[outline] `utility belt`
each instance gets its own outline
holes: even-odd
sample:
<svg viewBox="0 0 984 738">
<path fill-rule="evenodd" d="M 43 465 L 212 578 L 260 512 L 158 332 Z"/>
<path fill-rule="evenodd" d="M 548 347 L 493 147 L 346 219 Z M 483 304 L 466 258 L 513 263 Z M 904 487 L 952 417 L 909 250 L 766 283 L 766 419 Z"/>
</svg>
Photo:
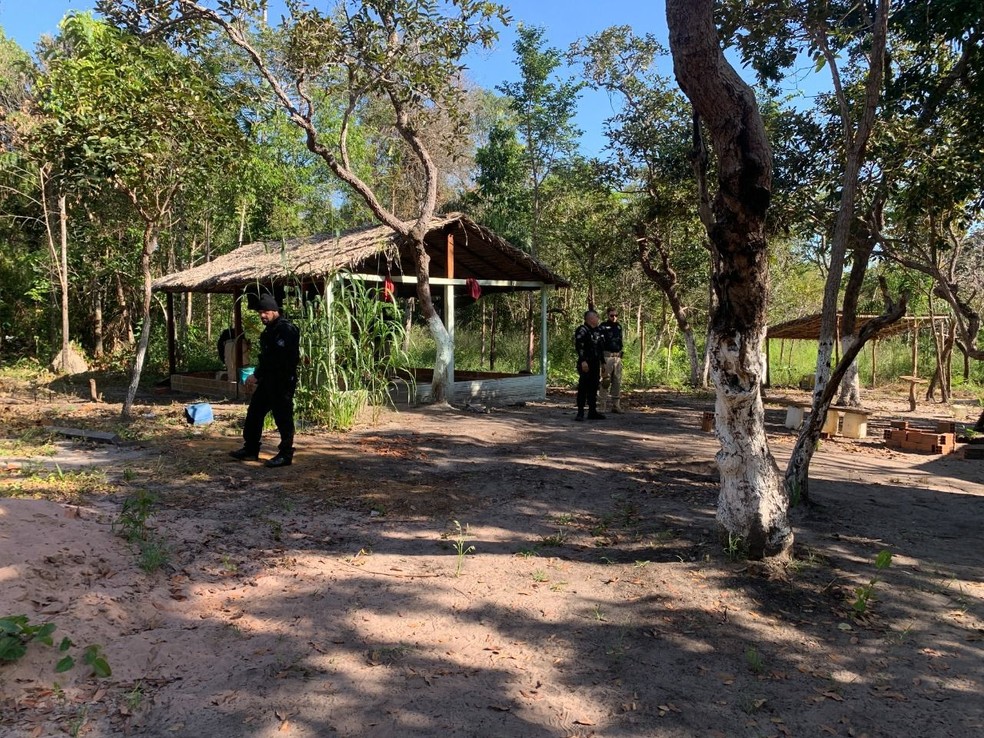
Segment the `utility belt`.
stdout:
<svg viewBox="0 0 984 738">
<path fill-rule="evenodd" d="M 615 352 L 603 351 L 604 358 L 610 358 L 614 357 L 621 358 L 622 356 L 622 351 Z"/>
</svg>

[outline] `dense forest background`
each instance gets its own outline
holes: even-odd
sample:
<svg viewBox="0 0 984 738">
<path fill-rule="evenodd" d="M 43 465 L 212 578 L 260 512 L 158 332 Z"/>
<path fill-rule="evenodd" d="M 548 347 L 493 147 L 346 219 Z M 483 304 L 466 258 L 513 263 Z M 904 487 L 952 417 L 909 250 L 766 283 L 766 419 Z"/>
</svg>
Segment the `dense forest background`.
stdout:
<svg viewBox="0 0 984 738">
<path fill-rule="evenodd" d="M 71 372 L 76 353 L 93 369 L 124 372 L 133 361 L 146 297 L 145 279 L 200 264 L 247 242 L 343 231 L 377 222 L 370 207 L 313 152 L 262 76 L 225 34 L 208 29 L 182 37 L 139 36 L 125 13 L 141 3 L 109 2 L 99 6 L 113 22 L 82 14 L 67 15 L 56 38 L 43 37 L 31 51 L 0 37 L 0 355 L 3 363 Z M 869 6 L 831 4 L 718 3 L 720 36 L 748 66 L 773 153 L 773 194 L 769 210 L 770 324 L 820 312 L 832 275 L 840 309 L 851 316 L 882 313 L 885 294 L 908 292 L 907 314 L 929 316 L 917 343 L 919 371 L 944 400 L 956 383 L 974 389 L 984 382 L 977 343 L 984 289 L 984 132 L 984 61 L 980 12 L 972 3 L 893 2 L 887 29 L 884 75 L 871 91 Z M 439 170 L 437 211 L 463 211 L 568 278 L 575 288 L 550 294 L 551 380 L 570 381 L 574 376 L 569 337 L 587 306 L 617 306 L 627 333 L 626 379 L 630 385 L 706 385 L 712 262 L 706 231 L 707 181 L 718 177 L 687 98 L 661 70 L 668 68 L 668 52 L 658 40 L 627 27 L 603 28 L 563 50 L 548 46 L 543 29 L 520 25 L 514 50 L 520 81 L 481 90 L 463 72 L 452 79 L 457 94 L 445 106 L 422 106 L 416 129 Z M 419 211 L 423 173 L 381 90 L 358 95 L 326 71 L 311 93 L 319 131 L 347 133 L 347 165 L 391 212 L 411 220 Z M 493 296 L 463 310 L 457 319 L 457 366 L 515 371 L 526 368 L 528 303 L 525 297 Z M 175 305 L 182 365 L 189 369 L 217 367 L 215 341 L 232 316 L 228 298 L 196 296 Z M 301 14 L 278 26 L 253 12 L 250 29 L 256 47 L 287 60 L 316 58 L 327 16 Z M 596 156 L 583 155 L 574 116 L 577 98 L 589 87 L 607 92 L 616 111 L 605 124 L 606 147 Z M 909 330 L 879 343 L 876 373 L 870 350 L 859 357 L 860 382 L 888 381 L 911 370 Z M 815 371 L 816 343 L 783 341 L 771 346 L 772 383 L 798 384 Z M 805 71 L 825 78 L 824 92 L 808 99 L 781 96 L 779 81 Z M 149 337 L 148 377 L 162 374 L 167 355 L 163 320 L 156 319 Z M 414 319 L 409 344 L 414 363 L 432 364 L 435 348 L 422 322 Z M 436 12 L 429 3 L 409 3 L 423 15 Z M 851 210 L 843 215 L 849 169 Z M 159 315 L 166 305 L 153 296 L 150 309 Z M 261 4 L 239 3 L 246 11 L 262 11 Z M 488 16 L 490 33 L 504 17 Z"/>
</svg>

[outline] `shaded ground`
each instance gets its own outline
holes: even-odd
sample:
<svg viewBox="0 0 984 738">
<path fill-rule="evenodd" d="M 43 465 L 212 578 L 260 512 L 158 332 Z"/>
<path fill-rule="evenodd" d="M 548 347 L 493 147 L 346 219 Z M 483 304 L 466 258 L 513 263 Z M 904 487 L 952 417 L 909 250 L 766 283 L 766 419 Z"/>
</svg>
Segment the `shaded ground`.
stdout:
<svg viewBox="0 0 984 738">
<path fill-rule="evenodd" d="M 219 421 L 201 430 L 184 426 L 178 401 L 145 406 L 122 447 L 46 442 L 37 428 L 50 423 L 114 429 L 119 405 L 71 404 L 62 396 L 36 398 L 11 387 L 0 401 L 0 418 L 9 440 L 0 449 L 0 505 L 0 616 L 15 613 L 57 623 L 56 640 L 70 635 L 77 657 L 87 644 L 99 644 L 114 672 L 100 680 L 82 663 L 63 675 L 52 671 L 60 653 L 35 643 L 20 662 L 0 668 L 0 735 L 289 736 L 966 736 L 984 732 L 982 648 L 984 617 L 980 523 L 984 491 L 984 462 L 887 451 L 877 438 L 890 419 L 908 417 L 902 395 L 880 397 L 867 441 L 825 440 L 813 464 L 814 509 L 796 512 L 797 559 L 780 571 L 729 558 L 714 536 L 714 434 L 700 432 L 700 414 L 712 401 L 667 393 L 634 394 L 627 415 L 575 425 L 569 396 L 486 414 L 432 408 L 383 414 L 350 434 L 304 434 L 293 468 L 275 471 L 229 459 L 245 409 L 238 405 L 215 405 Z M 156 497 L 147 533 L 170 553 L 166 565 L 148 575 L 131 545 L 111 530 L 124 502 L 144 492 Z M 770 440 L 781 465 L 793 446 L 780 404 L 769 405 Z M 854 612 L 855 589 L 879 577 L 865 613 Z M 879 573 L 873 563 L 883 548 L 894 552 L 893 566 Z M 926 406 L 916 419 L 952 414 L 948 407 Z"/>
</svg>

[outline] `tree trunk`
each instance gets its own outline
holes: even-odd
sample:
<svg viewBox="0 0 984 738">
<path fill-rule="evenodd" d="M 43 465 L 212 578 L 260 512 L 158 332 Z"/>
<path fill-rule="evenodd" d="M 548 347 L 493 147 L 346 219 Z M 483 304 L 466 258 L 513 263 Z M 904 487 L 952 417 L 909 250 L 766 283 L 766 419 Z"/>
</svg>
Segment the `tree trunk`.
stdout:
<svg viewBox="0 0 984 738">
<path fill-rule="evenodd" d="M 141 257 L 141 263 L 143 278 L 143 292 L 142 321 L 140 337 L 132 369 L 130 382 L 122 410 L 121 415 L 124 420 L 131 420 L 133 407 L 150 339 L 151 327 L 152 287 L 151 259 L 157 248 L 158 240 L 157 226 L 148 222 L 144 229 L 143 246 Z"/>
<path fill-rule="evenodd" d="M 98 277 L 94 276 L 90 286 L 92 299 L 93 317 L 93 324 L 94 354 L 97 357 L 104 357 L 104 346 L 103 298 L 103 294 L 99 282 Z"/>
<path fill-rule="evenodd" d="M 831 382 L 832 360 L 837 330 L 838 311 L 837 306 L 846 254 L 854 223 L 859 178 L 882 90 L 888 22 L 888 0 L 876 0 L 869 52 L 870 56 L 863 100 L 857 105 L 861 113 L 852 121 L 850 102 L 840 83 L 836 62 L 825 43 L 820 46 L 827 56 L 826 60 L 834 75 L 835 96 L 838 102 L 844 139 L 845 160 L 841 180 L 840 203 L 830 244 L 830 258 L 823 297 L 811 420 L 801 432 L 786 472 L 787 484 L 792 483 L 804 501 L 808 500 L 808 484 L 809 464 L 817 444 L 822 423 L 833 394 L 827 392 L 827 384 Z M 859 350 L 864 346 L 856 340 L 851 348 Z M 853 334 L 854 330 L 844 330 L 844 335 Z M 795 462 L 796 473 L 791 474 Z"/>
<path fill-rule="evenodd" d="M 845 371 L 839 386 L 839 393 L 836 404 L 846 406 L 861 407 L 860 380 L 858 365 L 855 360 Z M 847 354 L 857 341 L 857 335 L 843 335 L 840 342 L 842 354 Z"/>
<path fill-rule="evenodd" d="M 417 298 L 420 303 L 420 309 L 436 346 L 436 353 L 431 385 L 432 401 L 439 404 L 448 402 L 448 393 L 450 389 L 450 371 L 453 364 L 453 344 L 450 334 L 434 307 L 430 288 L 429 273 L 430 258 L 426 251 L 424 239 L 426 232 L 426 226 L 418 221 L 418 226 L 414 228 L 408 237 L 412 242 L 417 278 Z"/>
<path fill-rule="evenodd" d="M 786 488 L 794 502 L 809 502 L 809 465 L 835 392 L 849 366 L 854 362 L 868 340 L 876 336 L 882 328 L 898 321 L 905 313 L 908 296 L 904 292 L 897 303 L 893 302 L 888 293 L 884 278 L 879 278 L 885 301 L 885 309 L 883 314 L 865 323 L 858 333 L 857 339 L 843 354 L 823 392 L 815 401 L 806 426 L 799 436 L 788 463 L 785 475 Z"/>
<path fill-rule="evenodd" d="M 665 246 L 657 223 L 653 219 L 648 223 L 637 224 L 636 235 L 641 265 L 645 274 L 657 285 L 663 294 L 674 316 L 677 326 L 685 338 L 689 367 L 689 386 L 696 387 L 700 384 L 700 365 L 693 330 L 687 315 L 687 310 L 681 302 L 678 277 L 671 265 L 669 251 Z M 658 256 L 658 264 L 653 261 L 653 255 Z"/>
<path fill-rule="evenodd" d="M 678 82 L 709 129 L 718 164 L 718 190 L 713 203 L 714 222 L 708 233 L 715 254 L 714 289 L 719 302 L 712 315 L 711 366 L 716 388 L 716 428 L 722 446 L 716 458 L 722 474 L 717 518 L 724 536 L 741 543 L 751 558 L 785 556 L 791 548 L 793 536 L 787 517 L 788 499 L 765 433 L 761 386 L 765 374 L 763 347 L 766 333 L 768 270 L 765 218 L 771 195 L 772 157 L 753 93 L 724 58 L 714 22 L 713 0 L 667 0 L 666 7 L 674 69 Z"/>
</svg>

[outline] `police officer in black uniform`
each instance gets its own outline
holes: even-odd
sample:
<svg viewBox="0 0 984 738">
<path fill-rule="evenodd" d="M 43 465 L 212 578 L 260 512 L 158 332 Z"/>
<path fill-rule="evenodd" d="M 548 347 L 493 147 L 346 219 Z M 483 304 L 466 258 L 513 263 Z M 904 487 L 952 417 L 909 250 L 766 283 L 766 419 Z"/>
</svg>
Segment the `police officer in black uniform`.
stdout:
<svg viewBox="0 0 984 738">
<path fill-rule="evenodd" d="M 617 308 L 609 307 L 607 311 L 607 320 L 599 325 L 599 331 L 603 338 L 603 353 L 601 367 L 601 386 L 600 395 L 602 410 L 607 412 L 609 396 L 611 401 L 610 410 L 615 414 L 621 413 L 620 396 L 622 373 L 623 334 L 621 325 L 618 321 Z"/>
<path fill-rule="evenodd" d="M 577 356 L 578 383 L 577 394 L 577 413 L 575 420 L 583 422 L 585 405 L 588 406 L 588 420 L 605 419 L 604 415 L 598 412 L 596 407 L 603 350 L 603 338 L 598 329 L 600 318 L 594 310 L 588 310 L 584 315 L 584 323 L 575 330 L 574 343 Z"/>
<path fill-rule="evenodd" d="M 297 369 L 299 362 L 299 329 L 282 315 L 273 295 L 266 293 L 259 297 L 257 310 L 265 328 L 260 336 L 260 354 L 254 374 L 246 379 L 246 387 L 253 390 L 243 430 L 244 446 L 230 455 L 239 460 L 258 460 L 264 419 L 267 413 L 272 413 L 281 439 L 277 455 L 267 461 L 265 466 L 274 468 L 291 465 L 294 452 L 293 444 L 295 429 L 293 414 L 293 398 L 297 383 Z"/>
</svg>

